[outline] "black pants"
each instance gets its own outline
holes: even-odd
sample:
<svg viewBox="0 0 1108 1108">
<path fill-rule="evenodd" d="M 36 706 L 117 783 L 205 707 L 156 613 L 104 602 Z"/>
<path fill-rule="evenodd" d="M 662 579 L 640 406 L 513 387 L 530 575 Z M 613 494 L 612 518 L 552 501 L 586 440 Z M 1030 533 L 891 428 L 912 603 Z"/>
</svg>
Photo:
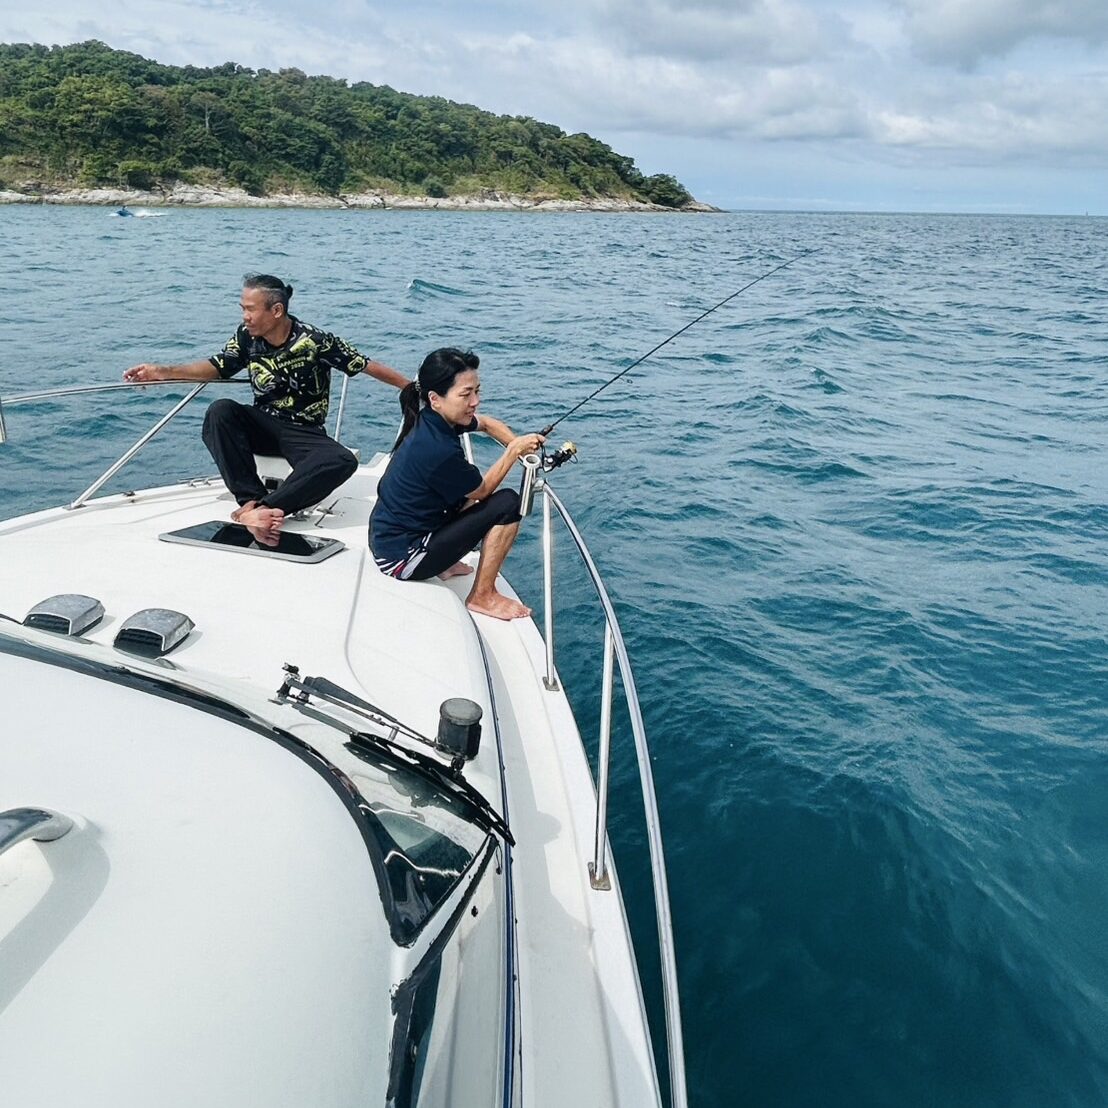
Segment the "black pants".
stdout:
<svg viewBox="0 0 1108 1108">
<path fill-rule="evenodd" d="M 499 489 L 487 499 L 461 512 L 431 535 L 425 555 L 407 580 L 425 580 L 440 573 L 454 564 L 479 544 L 494 526 L 520 522 L 520 503 L 518 493 L 512 489 Z"/>
<path fill-rule="evenodd" d="M 358 462 L 350 451 L 328 436 L 323 427 L 297 424 L 229 399 L 218 399 L 209 406 L 204 420 L 202 436 L 228 488 L 240 505 L 252 500 L 289 514 L 318 503 L 353 474 Z M 283 456 L 293 470 L 275 492 L 267 492 L 257 472 L 253 454 Z"/>
</svg>

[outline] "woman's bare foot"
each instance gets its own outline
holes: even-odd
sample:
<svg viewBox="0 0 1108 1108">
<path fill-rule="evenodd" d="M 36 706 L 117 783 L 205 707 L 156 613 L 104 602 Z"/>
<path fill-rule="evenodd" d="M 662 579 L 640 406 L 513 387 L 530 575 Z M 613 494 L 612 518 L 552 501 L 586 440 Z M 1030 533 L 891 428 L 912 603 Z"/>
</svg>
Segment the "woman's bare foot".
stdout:
<svg viewBox="0 0 1108 1108">
<path fill-rule="evenodd" d="M 470 575 L 474 572 L 473 567 L 463 562 L 457 562 L 438 575 L 443 580 L 453 577 Z"/>
<path fill-rule="evenodd" d="M 472 592 L 466 601 L 466 607 L 471 611 L 504 620 L 527 617 L 531 615 L 531 609 L 519 602 L 493 590 L 490 592 L 475 596 Z"/>
<path fill-rule="evenodd" d="M 231 513 L 231 517 L 232 521 L 239 522 L 243 514 L 255 508 L 257 504 L 255 500 L 250 500 L 239 506 L 236 510 Z"/>
<path fill-rule="evenodd" d="M 239 513 L 238 522 L 245 526 L 258 543 L 275 548 L 278 544 L 281 530 L 284 520 L 283 510 L 266 507 L 255 507 L 247 509 L 245 506 Z"/>
</svg>

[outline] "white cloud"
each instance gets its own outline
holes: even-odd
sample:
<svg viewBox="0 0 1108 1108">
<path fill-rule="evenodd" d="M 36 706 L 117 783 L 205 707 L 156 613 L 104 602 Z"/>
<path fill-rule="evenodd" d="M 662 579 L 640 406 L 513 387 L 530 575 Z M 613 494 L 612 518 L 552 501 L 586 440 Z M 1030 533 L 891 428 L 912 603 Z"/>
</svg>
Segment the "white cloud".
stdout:
<svg viewBox="0 0 1108 1108">
<path fill-rule="evenodd" d="M 1026 41 L 1047 38 L 1068 40 L 1076 44 L 1097 47 L 1108 41 L 1108 5 L 1101 0 L 932 0 L 900 0 L 905 15 L 906 33 L 919 54 L 933 61 L 968 67 L 989 56 L 1003 56 Z"/>
<path fill-rule="evenodd" d="M 855 166 L 926 165 L 936 174 L 945 166 L 1105 165 L 1108 148 L 1108 4 L 1103 0 L 535 0 L 475 0 L 465 7 L 436 0 L 414 0 L 395 6 L 352 0 L 317 8 L 292 0 L 129 0 L 95 15 L 84 0 L 56 0 L 40 9 L 0 9 L 0 40 L 61 43 L 93 38 L 171 64 L 213 65 L 230 60 L 255 68 L 296 68 L 474 103 L 495 112 L 528 115 L 603 138 L 636 134 L 653 151 L 696 139 L 723 163 L 743 149 L 742 173 L 751 172 L 776 149 L 809 150 L 808 189 L 815 189 L 831 160 Z M 665 162 L 656 169 L 682 175 L 682 165 Z"/>
<path fill-rule="evenodd" d="M 891 64 L 883 74 L 877 72 L 877 54 L 865 55 L 873 70 L 864 83 L 855 69 L 830 64 L 784 67 L 737 65 L 726 71 L 716 66 L 696 65 L 686 58 L 624 55 L 594 40 L 567 38 L 544 41 L 522 34 L 506 40 L 472 36 L 462 46 L 471 56 L 483 58 L 490 84 L 530 88 L 532 100 L 524 109 L 542 115 L 531 103 L 556 103 L 560 119 L 587 119 L 589 130 L 700 136 L 704 138 L 868 142 L 899 155 L 910 148 L 1000 162 L 1045 156 L 1107 160 L 1108 78 L 1093 73 L 1049 77 L 1013 71 L 1003 76 L 976 77 L 955 71 L 941 74 Z"/>
<path fill-rule="evenodd" d="M 926 110 L 883 109 L 874 113 L 873 138 L 880 144 L 898 148 L 914 147 L 930 151 L 947 151 L 977 163 L 1048 159 L 1104 164 L 1108 157 L 1108 75 L 1076 78 L 1068 81 L 1048 81 L 1012 73 L 1004 77 L 972 80 L 962 77 L 929 89 Z"/>
<path fill-rule="evenodd" d="M 726 61 L 733 64 L 796 64 L 822 52 L 823 27 L 834 20 L 814 13 L 811 7 L 785 0 L 603 0 L 599 4 L 588 5 L 606 40 L 617 42 L 633 55 L 660 55 L 697 61 Z"/>
<path fill-rule="evenodd" d="M 532 99 L 559 102 L 562 118 L 589 119 L 589 130 L 648 131 L 677 135 L 730 136 L 741 134 L 773 138 L 832 137 L 859 133 L 862 123 L 855 96 L 844 86 L 828 81 L 815 70 L 751 67 L 725 75 L 715 68 L 698 67 L 687 60 L 656 56 L 628 57 L 597 41 L 572 38 L 543 41 L 517 34 L 506 40 L 471 36 L 460 46 L 473 57 L 481 56 L 495 83 L 528 88 Z"/>
</svg>

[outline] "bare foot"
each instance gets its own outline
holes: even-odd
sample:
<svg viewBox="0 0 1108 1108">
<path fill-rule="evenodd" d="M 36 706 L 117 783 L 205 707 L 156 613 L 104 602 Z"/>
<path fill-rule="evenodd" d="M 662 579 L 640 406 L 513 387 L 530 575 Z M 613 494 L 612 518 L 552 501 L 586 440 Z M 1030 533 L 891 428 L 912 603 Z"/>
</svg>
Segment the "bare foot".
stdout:
<svg viewBox="0 0 1108 1108">
<path fill-rule="evenodd" d="M 273 509 L 265 506 L 246 509 L 240 512 L 238 522 L 246 526 L 256 541 L 263 545 L 274 547 L 278 545 L 280 535 L 280 531 L 284 521 L 284 512 L 279 509 Z"/>
<path fill-rule="evenodd" d="M 242 515 L 256 507 L 257 501 L 251 500 L 239 506 L 236 510 L 231 513 L 231 519 L 236 522 L 240 521 Z"/>
<path fill-rule="evenodd" d="M 531 609 L 519 602 L 505 596 L 494 590 L 476 597 L 471 593 L 466 602 L 466 607 L 471 611 L 504 620 L 527 617 L 531 615 Z"/>
<path fill-rule="evenodd" d="M 453 577 L 470 575 L 474 572 L 473 567 L 463 562 L 457 562 L 438 575 L 443 580 Z"/>
</svg>

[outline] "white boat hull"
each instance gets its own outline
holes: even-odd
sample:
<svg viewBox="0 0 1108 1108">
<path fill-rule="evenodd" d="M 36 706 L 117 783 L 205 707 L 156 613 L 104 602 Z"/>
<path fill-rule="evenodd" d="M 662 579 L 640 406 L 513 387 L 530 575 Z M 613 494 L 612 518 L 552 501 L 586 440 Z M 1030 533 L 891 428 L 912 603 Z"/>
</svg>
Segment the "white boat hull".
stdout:
<svg viewBox="0 0 1108 1108">
<path fill-rule="evenodd" d="M 332 514 L 288 525 L 292 530 L 342 540 L 345 551 L 309 566 L 159 541 L 159 534 L 227 516 L 233 504 L 215 480 L 109 498 L 0 524 L 0 611 L 18 622 L 47 595 L 82 592 L 103 602 L 107 615 L 79 641 L 0 623 L 0 680 L 7 692 L 0 752 L 0 810 L 33 804 L 71 815 L 77 826 L 57 843 L 23 843 L 0 856 L 0 1063 L 5 1101 L 94 1105 L 431 1105 L 648 1106 L 660 1102 L 645 1014 L 619 888 L 593 890 L 588 875 L 597 798 L 568 700 L 543 685 L 544 645 L 533 623 L 472 617 L 461 602 L 465 582 L 402 583 L 380 576 L 366 550 L 366 525 L 383 459 L 378 456 L 330 499 Z M 327 678 L 426 735 L 435 735 L 441 701 L 464 696 L 482 706 L 485 732 L 481 751 L 463 775 L 509 823 L 514 846 L 495 837 L 410 942 L 400 942 L 382 907 L 381 877 L 342 781 L 369 797 L 375 785 L 338 730 L 275 698 L 285 662 Z M 185 612 L 196 629 L 164 659 L 138 660 L 112 644 L 129 615 L 150 606 Z M 396 1059 L 406 1040 L 397 1028 L 415 1028 L 418 1058 L 405 1070 Z M 241 721 L 199 704 L 197 695 L 242 709 Z M 191 689 L 182 701 L 157 684 Z M 421 1010 L 434 1013 L 418 1036 Z M 349 732 L 359 723 L 337 710 Z"/>
</svg>

